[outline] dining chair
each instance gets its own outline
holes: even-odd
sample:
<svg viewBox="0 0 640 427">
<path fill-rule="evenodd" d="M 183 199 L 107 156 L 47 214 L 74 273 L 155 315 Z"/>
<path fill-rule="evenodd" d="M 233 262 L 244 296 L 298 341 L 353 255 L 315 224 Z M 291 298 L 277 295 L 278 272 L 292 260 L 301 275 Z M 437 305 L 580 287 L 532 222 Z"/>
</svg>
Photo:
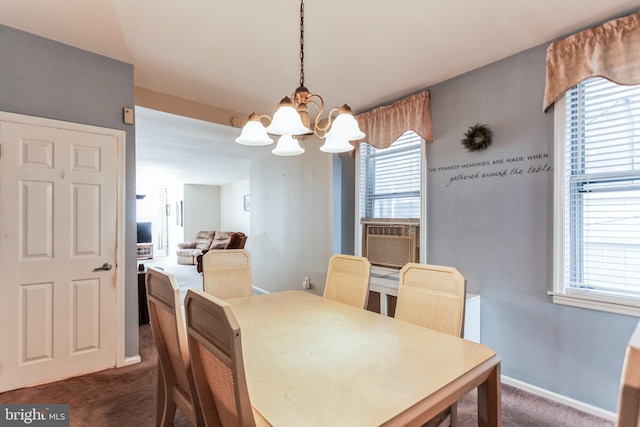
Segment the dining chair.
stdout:
<svg viewBox="0 0 640 427">
<path fill-rule="evenodd" d="M 466 280 L 458 270 L 452 267 L 413 263 L 408 263 L 400 270 L 398 291 L 395 318 L 459 337 L 463 337 L 465 307 L 466 297 Z"/>
<path fill-rule="evenodd" d="M 458 270 L 452 267 L 413 263 L 407 263 L 400 271 L 397 301 L 396 305 L 395 318 L 401 320 L 459 337 L 464 337 L 464 319 L 466 299 L 466 280 Z M 457 405 L 456 403 L 435 417 L 427 426 L 437 426 L 449 415 L 450 426 L 457 426 Z"/>
<path fill-rule="evenodd" d="M 616 427 L 637 427 L 640 423 L 640 323 L 638 323 L 627 345 L 621 376 L 618 406 L 618 413 L 616 421 Z"/>
<path fill-rule="evenodd" d="M 193 424 L 197 426 L 202 425 L 201 413 L 194 398 L 195 388 L 190 367 L 190 359 L 186 336 L 186 332 L 182 309 L 180 305 L 180 291 L 173 275 L 157 269 L 153 267 L 149 267 L 146 274 L 146 290 L 150 322 L 159 360 L 158 367 L 157 426 L 173 426 L 176 408 L 180 409 Z"/>
<path fill-rule="evenodd" d="M 208 293 L 222 299 L 252 296 L 251 256 L 245 249 L 228 249 L 226 250 L 210 250 L 203 257 L 202 263 L 203 277 L 203 290 Z"/>
<path fill-rule="evenodd" d="M 192 359 L 191 368 L 195 386 L 195 393 L 201 410 L 205 426 L 266 426 L 270 425 L 251 405 L 244 368 L 240 327 L 228 303 L 207 293 L 189 288 L 185 300 L 185 310 L 189 351 Z"/>
<path fill-rule="evenodd" d="M 335 254 L 330 258 L 323 297 L 330 299 L 360 308 L 366 308 L 369 292 L 369 284 L 371 265 L 367 258 L 363 257 L 341 254 Z"/>
</svg>

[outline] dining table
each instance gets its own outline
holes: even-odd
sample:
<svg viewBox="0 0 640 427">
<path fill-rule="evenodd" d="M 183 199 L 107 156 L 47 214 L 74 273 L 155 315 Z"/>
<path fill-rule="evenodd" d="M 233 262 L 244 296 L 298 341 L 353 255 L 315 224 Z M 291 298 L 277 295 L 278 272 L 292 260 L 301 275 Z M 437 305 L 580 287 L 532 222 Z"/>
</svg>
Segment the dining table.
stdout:
<svg viewBox="0 0 640 427">
<path fill-rule="evenodd" d="M 252 406 L 273 426 L 367 426 L 420 426 L 457 401 L 473 389 L 478 389 L 478 426 L 501 426 L 500 358 L 487 346 L 318 296 L 308 291 L 284 291 L 227 300 L 240 326 L 244 367 Z"/>
</svg>

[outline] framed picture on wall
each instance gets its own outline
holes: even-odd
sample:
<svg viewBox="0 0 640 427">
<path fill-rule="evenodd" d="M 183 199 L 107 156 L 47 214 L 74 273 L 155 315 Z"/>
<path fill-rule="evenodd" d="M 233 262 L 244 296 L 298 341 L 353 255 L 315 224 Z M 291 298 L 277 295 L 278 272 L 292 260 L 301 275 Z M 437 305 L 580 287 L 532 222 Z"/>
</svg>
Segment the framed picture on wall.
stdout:
<svg viewBox="0 0 640 427">
<path fill-rule="evenodd" d="M 250 195 L 246 194 L 248 195 L 244 195 L 244 211 L 250 211 Z"/>
</svg>

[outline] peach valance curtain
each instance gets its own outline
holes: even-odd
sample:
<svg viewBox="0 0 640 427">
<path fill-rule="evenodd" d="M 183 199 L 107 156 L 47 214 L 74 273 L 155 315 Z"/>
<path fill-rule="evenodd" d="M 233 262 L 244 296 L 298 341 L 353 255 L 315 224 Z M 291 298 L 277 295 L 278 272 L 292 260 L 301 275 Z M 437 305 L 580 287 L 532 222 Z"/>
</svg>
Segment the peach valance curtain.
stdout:
<svg viewBox="0 0 640 427">
<path fill-rule="evenodd" d="M 543 112 L 560 97 L 563 93 L 583 80 L 593 77 L 603 77 L 616 83 L 626 85 L 633 85 L 640 84 L 640 11 L 625 17 L 609 21 L 597 27 L 589 29 L 553 43 L 547 48 L 546 63 L 546 84 L 543 105 Z"/>
<path fill-rule="evenodd" d="M 356 116 L 359 126 L 366 136 L 361 142 L 366 142 L 377 148 L 387 148 L 404 133 L 409 130 L 413 130 L 426 141 L 432 142 L 433 138 L 432 133 L 431 111 L 429 90 L 408 97 L 389 105 L 378 107 L 368 112 L 363 113 Z"/>
</svg>

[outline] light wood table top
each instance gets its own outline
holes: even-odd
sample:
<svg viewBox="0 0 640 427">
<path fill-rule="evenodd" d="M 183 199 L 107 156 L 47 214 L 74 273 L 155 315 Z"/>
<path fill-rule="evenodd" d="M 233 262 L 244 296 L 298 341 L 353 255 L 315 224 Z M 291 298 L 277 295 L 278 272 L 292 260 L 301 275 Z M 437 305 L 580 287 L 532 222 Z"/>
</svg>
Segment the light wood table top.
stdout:
<svg viewBox="0 0 640 427">
<path fill-rule="evenodd" d="M 492 350 L 484 345 L 472 342 L 300 291 L 287 291 L 228 300 L 241 328 L 244 363 L 252 405 L 274 426 L 346 426 L 421 425 L 477 386 L 479 425 L 500 426 L 500 360 Z"/>
</svg>

